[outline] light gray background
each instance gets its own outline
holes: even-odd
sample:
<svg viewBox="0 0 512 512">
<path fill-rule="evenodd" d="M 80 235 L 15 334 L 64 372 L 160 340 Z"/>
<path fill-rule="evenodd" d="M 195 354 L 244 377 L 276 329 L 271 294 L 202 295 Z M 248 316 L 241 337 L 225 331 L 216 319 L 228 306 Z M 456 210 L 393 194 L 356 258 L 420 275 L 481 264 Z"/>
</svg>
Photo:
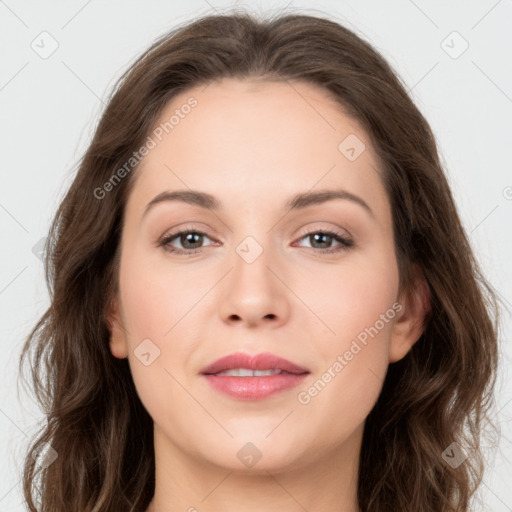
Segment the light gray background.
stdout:
<svg viewBox="0 0 512 512">
<path fill-rule="evenodd" d="M 20 404 L 16 392 L 17 367 L 20 350 L 27 333 L 49 304 L 42 263 L 31 249 L 45 236 L 56 207 L 73 177 L 77 162 L 88 143 L 108 92 L 118 77 L 154 39 L 176 25 L 205 14 L 247 4 L 217 0 L 172 1 L 154 0 L 150 2 L 82 0 L 45 2 L 0 0 L 0 101 L 2 116 L 0 127 L 1 154 L 0 177 L 0 305 L 2 316 L 0 331 L 2 384 L 0 388 L 0 511 L 23 511 L 20 483 L 22 454 L 43 415 L 22 389 Z M 262 12 L 287 7 L 287 11 L 328 15 L 351 28 L 373 44 L 389 60 L 411 89 L 411 94 L 433 128 L 464 223 L 484 271 L 508 308 L 512 307 L 512 189 L 511 156 L 512 71 L 510 61 L 512 42 L 512 2 L 508 0 L 459 1 L 455 2 L 398 0 L 383 3 L 378 0 L 303 2 L 251 2 L 251 11 Z M 479 494 L 482 510 L 497 512 L 512 511 L 511 463 L 512 448 L 511 317 L 504 312 L 501 339 L 503 343 L 502 362 L 498 384 L 498 404 L 495 419 L 503 429 L 497 456 L 489 456 L 487 473 Z M 53 38 L 59 46 L 53 54 L 44 59 L 39 54 L 50 49 Z M 467 41 L 469 47 L 458 56 Z"/>
</svg>

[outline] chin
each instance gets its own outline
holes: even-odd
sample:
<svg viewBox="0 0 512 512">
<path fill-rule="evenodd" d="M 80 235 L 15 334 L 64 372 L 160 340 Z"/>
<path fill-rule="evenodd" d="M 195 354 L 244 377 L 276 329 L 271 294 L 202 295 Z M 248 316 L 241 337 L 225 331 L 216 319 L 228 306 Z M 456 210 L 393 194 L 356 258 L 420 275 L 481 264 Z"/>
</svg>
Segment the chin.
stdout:
<svg viewBox="0 0 512 512">
<path fill-rule="evenodd" d="M 201 455 L 213 464 L 221 468 L 239 473 L 256 474 L 280 473 L 298 468 L 303 460 L 303 453 L 298 451 L 299 447 L 305 447 L 298 439 L 296 444 L 288 437 L 289 444 L 285 445 L 280 441 L 264 437 L 268 434 L 250 435 L 237 437 L 226 443 L 217 443 L 215 447 L 204 447 L 208 452 Z M 207 450 L 212 448 L 214 451 Z"/>
</svg>

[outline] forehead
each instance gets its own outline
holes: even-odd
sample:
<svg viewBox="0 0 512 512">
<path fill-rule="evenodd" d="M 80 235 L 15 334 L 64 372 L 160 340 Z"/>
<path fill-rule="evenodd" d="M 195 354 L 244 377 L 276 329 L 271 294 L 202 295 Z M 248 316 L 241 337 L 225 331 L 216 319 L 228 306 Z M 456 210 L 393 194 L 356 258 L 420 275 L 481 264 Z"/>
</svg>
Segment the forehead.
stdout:
<svg viewBox="0 0 512 512">
<path fill-rule="evenodd" d="M 163 109 L 150 134 L 154 143 L 136 171 L 136 181 L 130 201 L 146 203 L 163 190 L 187 189 L 199 189 L 216 196 L 238 208 L 253 201 L 261 205 L 316 188 L 342 187 L 355 194 L 366 196 L 368 202 L 385 202 L 378 162 L 368 136 L 357 121 L 346 113 L 324 90 L 312 84 L 301 82 L 271 82 L 259 80 L 224 79 L 209 84 L 191 88 L 174 97 Z"/>
</svg>

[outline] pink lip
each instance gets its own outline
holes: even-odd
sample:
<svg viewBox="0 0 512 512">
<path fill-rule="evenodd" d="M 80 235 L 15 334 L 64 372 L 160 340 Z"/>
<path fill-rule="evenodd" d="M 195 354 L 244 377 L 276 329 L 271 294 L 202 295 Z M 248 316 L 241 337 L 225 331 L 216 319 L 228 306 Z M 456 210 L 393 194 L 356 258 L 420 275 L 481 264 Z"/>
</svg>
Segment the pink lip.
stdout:
<svg viewBox="0 0 512 512">
<path fill-rule="evenodd" d="M 226 356 L 219 359 L 201 370 L 201 374 L 214 374 L 225 370 L 237 368 L 244 368 L 256 370 L 279 369 L 291 373 L 297 374 L 308 373 L 308 370 L 280 357 L 270 353 L 261 353 L 254 356 L 241 352 L 238 352 Z"/>
<path fill-rule="evenodd" d="M 223 393 L 242 400 L 253 400 L 266 398 L 284 390 L 297 386 L 310 372 L 306 369 L 270 353 L 262 353 L 255 356 L 239 352 L 219 359 L 205 368 L 200 372 L 214 389 Z M 224 375 L 213 375 L 225 370 L 235 368 L 244 368 L 256 370 L 279 369 L 288 373 L 269 376 L 255 377 L 239 377 Z"/>
</svg>

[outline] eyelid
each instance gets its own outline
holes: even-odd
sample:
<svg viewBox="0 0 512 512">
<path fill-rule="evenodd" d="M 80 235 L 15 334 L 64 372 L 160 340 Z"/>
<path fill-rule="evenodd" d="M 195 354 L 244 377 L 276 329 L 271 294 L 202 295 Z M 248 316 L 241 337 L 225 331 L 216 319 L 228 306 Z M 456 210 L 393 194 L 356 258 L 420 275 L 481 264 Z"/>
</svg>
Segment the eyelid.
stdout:
<svg viewBox="0 0 512 512">
<path fill-rule="evenodd" d="M 348 239 L 353 240 L 353 237 L 350 232 L 346 229 L 335 225 L 331 227 L 326 227 L 325 223 L 328 221 L 316 221 L 307 224 L 300 229 L 297 236 L 302 237 L 310 234 L 316 232 L 337 232 L 341 236 Z"/>
<path fill-rule="evenodd" d="M 347 229 L 336 226 L 326 228 L 325 225 L 318 225 L 325 221 L 316 221 L 307 224 L 301 228 L 297 234 L 293 237 L 302 237 L 310 234 L 314 231 L 342 231 L 346 233 L 346 238 L 353 240 L 353 237 Z M 178 234 L 185 231 L 191 231 L 208 236 L 209 239 L 217 238 L 220 242 L 222 237 L 217 234 L 213 237 L 208 234 L 209 228 L 203 230 L 195 225 L 188 224 L 174 231 L 174 228 L 170 228 L 165 234 L 161 236 L 159 240 L 162 240 Z"/>
<path fill-rule="evenodd" d="M 213 236 L 209 234 L 212 230 L 208 227 L 203 228 L 196 225 L 198 224 L 190 225 L 192 224 L 187 224 L 180 227 L 174 227 L 167 230 L 165 232 L 159 239 L 159 241 L 166 239 L 170 237 L 174 237 L 179 234 L 185 232 L 193 232 L 204 235 L 211 239 L 216 239 L 221 241 L 222 237 L 216 234 Z"/>
</svg>

